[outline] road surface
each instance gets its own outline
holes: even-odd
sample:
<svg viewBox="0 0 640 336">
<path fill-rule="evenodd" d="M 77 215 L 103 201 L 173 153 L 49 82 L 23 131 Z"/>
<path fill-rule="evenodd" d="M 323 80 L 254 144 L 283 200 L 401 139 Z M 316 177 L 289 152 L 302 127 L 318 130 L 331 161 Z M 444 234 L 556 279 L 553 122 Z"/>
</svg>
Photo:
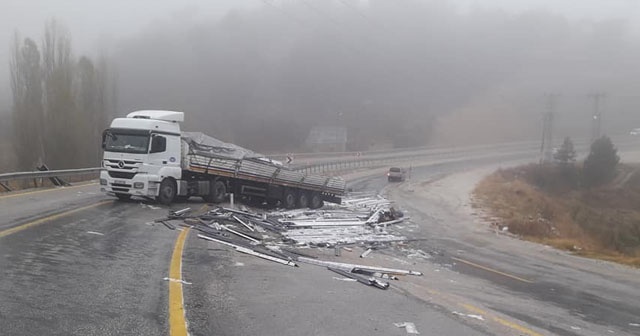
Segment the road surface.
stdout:
<svg viewBox="0 0 640 336">
<path fill-rule="evenodd" d="M 324 269 L 308 265 L 292 268 L 233 252 L 222 246 L 198 239 L 193 232 L 172 231 L 152 220 L 165 216 L 168 210 L 138 201 L 119 202 L 99 194 L 97 184 L 0 196 L 0 330 L 6 335 L 179 335 L 176 325 L 187 322 L 189 334 L 195 335 L 406 335 L 406 331 L 393 325 L 398 322 L 414 322 L 421 335 L 635 335 L 640 333 L 639 272 L 626 267 L 574 257 L 545 247 L 491 234 L 479 225 L 471 229 L 463 224 L 473 216 L 448 200 L 445 192 L 449 186 L 445 176 L 495 165 L 496 161 L 508 164 L 532 154 L 493 154 L 476 158 L 462 157 L 455 161 L 413 168 L 410 181 L 388 187 L 384 177 L 359 175 L 350 185 L 359 190 L 384 190 L 413 216 L 413 224 L 400 228 L 405 234 L 428 239 L 411 243 L 401 249 L 376 251 L 367 262 L 398 268 L 409 267 L 426 272 L 424 277 L 408 277 L 392 284 L 392 289 L 384 291 L 345 281 Z M 424 192 L 434 183 L 442 183 L 442 198 L 434 199 L 434 193 Z M 193 200 L 187 205 L 199 211 L 206 211 L 208 206 Z M 356 260 L 358 251 L 340 256 L 343 261 Z M 331 250 L 315 252 L 325 258 L 332 258 Z"/>
</svg>

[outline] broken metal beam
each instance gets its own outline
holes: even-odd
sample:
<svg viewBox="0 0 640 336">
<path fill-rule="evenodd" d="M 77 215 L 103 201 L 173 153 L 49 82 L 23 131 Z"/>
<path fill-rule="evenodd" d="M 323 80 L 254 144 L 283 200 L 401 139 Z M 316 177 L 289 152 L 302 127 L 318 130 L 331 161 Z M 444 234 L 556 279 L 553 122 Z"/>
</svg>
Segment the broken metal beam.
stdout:
<svg viewBox="0 0 640 336">
<path fill-rule="evenodd" d="M 235 215 L 231 216 L 238 222 L 244 226 L 252 232 L 256 231 L 255 230 L 255 229 L 236 216 Z"/>
<path fill-rule="evenodd" d="M 305 263 L 312 264 L 320 266 L 327 267 L 339 268 L 345 270 L 351 270 L 355 268 L 376 272 L 398 275 L 407 275 L 422 276 L 423 274 L 422 272 L 409 270 L 395 269 L 381 267 L 361 265 L 318 260 L 313 259 L 304 257 L 300 257 L 298 260 Z"/>
<path fill-rule="evenodd" d="M 227 226 L 223 225 L 220 226 L 225 230 L 230 232 L 236 235 L 251 241 L 255 243 L 259 243 L 261 241 L 250 236 L 237 231 L 232 229 Z"/>
<path fill-rule="evenodd" d="M 191 211 L 191 208 L 189 207 L 183 209 L 171 212 L 171 215 L 176 216 L 181 216 Z"/>
<path fill-rule="evenodd" d="M 294 262 L 292 261 L 274 257 L 251 249 L 222 240 L 200 234 L 197 234 L 199 238 L 220 243 L 221 244 L 232 247 L 237 251 L 243 253 L 251 255 L 267 260 L 279 263 L 285 265 L 295 267 L 299 266 Z"/>
<path fill-rule="evenodd" d="M 326 267 L 330 270 L 345 277 L 349 278 L 354 279 L 363 284 L 381 289 L 388 289 L 390 286 L 388 282 L 381 281 L 373 277 L 363 277 L 362 275 L 354 274 L 338 268 Z"/>
<path fill-rule="evenodd" d="M 373 249 L 369 248 L 360 255 L 360 258 L 364 258 L 368 256 L 372 251 L 372 250 Z"/>
</svg>

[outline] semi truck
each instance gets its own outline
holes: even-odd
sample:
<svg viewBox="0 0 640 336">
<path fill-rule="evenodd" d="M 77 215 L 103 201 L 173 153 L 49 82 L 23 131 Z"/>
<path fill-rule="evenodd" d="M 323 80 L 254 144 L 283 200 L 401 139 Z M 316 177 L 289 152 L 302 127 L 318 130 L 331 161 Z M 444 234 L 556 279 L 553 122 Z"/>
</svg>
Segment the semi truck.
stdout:
<svg viewBox="0 0 640 336">
<path fill-rule="evenodd" d="M 124 118 L 115 118 L 102 135 L 102 146 L 104 154 L 100 176 L 101 191 L 123 200 L 136 196 L 152 198 L 163 204 L 170 204 L 175 201 L 185 200 L 192 196 L 202 197 L 206 202 L 222 203 L 231 192 L 236 196 L 287 208 L 320 208 L 325 202 L 340 203 L 345 191 L 345 181 L 340 177 L 310 174 L 295 170 L 265 156 L 239 146 L 225 142 L 198 132 L 182 132 L 180 126 L 184 119 L 184 112 L 153 110 L 131 112 Z"/>
</svg>

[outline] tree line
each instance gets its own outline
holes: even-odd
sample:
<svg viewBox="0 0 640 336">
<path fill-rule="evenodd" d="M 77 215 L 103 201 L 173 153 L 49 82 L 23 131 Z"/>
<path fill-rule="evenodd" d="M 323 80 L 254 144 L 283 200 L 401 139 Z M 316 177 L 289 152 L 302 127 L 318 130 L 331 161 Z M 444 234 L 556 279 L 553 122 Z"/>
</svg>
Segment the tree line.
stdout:
<svg viewBox="0 0 640 336">
<path fill-rule="evenodd" d="M 116 91 L 114 73 L 106 57 L 102 56 L 96 60 L 84 55 L 76 57 L 73 52 L 70 33 L 55 20 L 50 20 L 45 25 L 43 37 L 40 44 L 30 37 L 21 38 L 18 32 L 15 33 L 11 48 L 10 79 L 12 98 L 13 144 L 17 159 L 16 168 L 21 171 L 32 170 L 44 163 L 54 169 L 89 167 L 98 165 L 101 157 L 100 144 L 100 134 L 113 114 L 116 107 Z"/>
</svg>

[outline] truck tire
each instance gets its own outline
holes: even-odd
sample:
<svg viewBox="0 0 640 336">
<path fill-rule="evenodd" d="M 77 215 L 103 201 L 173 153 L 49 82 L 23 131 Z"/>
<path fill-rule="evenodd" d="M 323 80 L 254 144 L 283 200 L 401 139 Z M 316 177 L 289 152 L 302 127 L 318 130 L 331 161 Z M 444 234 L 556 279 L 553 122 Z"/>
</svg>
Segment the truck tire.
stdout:
<svg viewBox="0 0 640 336">
<path fill-rule="evenodd" d="M 216 180 L 211 186 L 211 189 L 209 197 L 207 201 L 209 202 L 216 203 L 222 203 L 225 199 L 227 191 L 226 190 L 226 186 L 224 182 L 220 180 Z"/>
<path fill-rule="evenodd" d="M 320 194 L 321 193 L 315 192 L 313 192 L 310 199 L 310 208 L 315 209 L 321 208 L 324 204 L 324 203 Z"/>
<path fill-rule="evenodd" d="M 174 180 L 169 178 L 166 178 L 161 182 L 158 195 L 156 198 L 157 202 L 162 204 L 167 205 L 171 204 L 174 200 L 176 196 L 177 192 L 177 188 L 176 184 Z"/>
<path fill-rule="evenodd" d="M 284 192 L 283 198 L 281 203 L 285 208 L 290 209 L 294 209 L 296 206 L 296 195 L 293 189 L 286 189 Z"/>
<path fill-rule="evenodd" d="M 297 204 L 298 208 L 308 208 L 309 206 L 309 199 L 307 193 L 301 190 L 298 193 Z"/>
<path fill-rule="evenodd" d="M 117 197 L 119 201 L 126 201 L 130 200 L 131 196 L 130 194 L 125 194 L 117 193 L 116 196 Z"/>
</svg>

